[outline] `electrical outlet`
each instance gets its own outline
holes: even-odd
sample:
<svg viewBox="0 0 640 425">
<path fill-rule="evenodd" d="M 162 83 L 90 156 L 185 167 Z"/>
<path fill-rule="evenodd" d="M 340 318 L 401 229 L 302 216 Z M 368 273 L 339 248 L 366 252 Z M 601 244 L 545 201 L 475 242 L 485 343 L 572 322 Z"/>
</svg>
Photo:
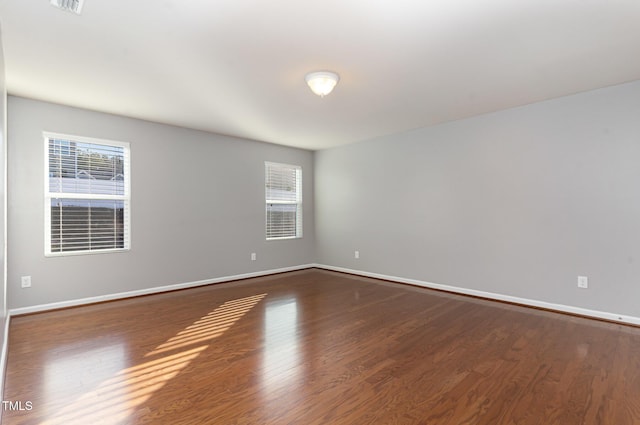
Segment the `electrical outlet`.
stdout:
<svg viewBox="0 0 640 425">
<path fill-rule="evenodd" d="M 257 257 L 256 253 L 251 253 L 251 261 L 256 261 Z"/>
<path fill-rule="evenodd" d="M 588 287 L 588 277 L 586 276 L 578 276 L 577 280 L 577 284 L 578 288 L 587 289 Z"/>
<path fill-rule="evenodd" d="M 31 276 L 22 276 L 21 279 L 21 287 L 23 288 L 27 288 L 31 287 Z"/>
<path fill-rule="evenodd" d="M 354 251 L 354 257 L 355 259 L 359 259 L 360 258 L 360 254 L 359 251 L 355 250 L 357 251 Z"/>
</svg>

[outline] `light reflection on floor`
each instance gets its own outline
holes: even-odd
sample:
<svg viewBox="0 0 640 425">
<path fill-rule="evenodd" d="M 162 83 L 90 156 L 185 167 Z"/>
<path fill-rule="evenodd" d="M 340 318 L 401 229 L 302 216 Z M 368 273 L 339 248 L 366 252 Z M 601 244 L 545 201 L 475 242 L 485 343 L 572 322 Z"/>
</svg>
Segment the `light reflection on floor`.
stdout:
<svg viewBox="0 0 640 425">
<path fill-rule="evenodd" d="M 174 377 L 203 351 L 207 348 L 207 345 L 188 350 L 122 370 L 115 376 L 105 381 L 95 389 L 84 394 L 70 405 L 66 406 L 51 419 L 44 421 L 41 425 L 84 424 L 119 424 L 129 416 L 135 408 L 147 400 L 168 381 Z"/>
<path fill-rule="evenodd" d="M 121 340 L 111 339 L 106 339 L 102 341 L 86 341 L 60 346 L 48 354 L 49 359 L 45 363 L 43 378 L 44 394 L 46 398 L 44 405 L 51 414 L 51 406 L 62 406 L 69 402 L 69 398 L 82 390 L 91 388 L 122 370 L 128 365 L 128 361 L 125 344 Z M 99 347 L 87 351 L 86 346 Z"/>
<path fill-rule="evenodd" d="M 130 416 L 140 409 L 142 404 L 178 374 L 208 348 L 212 340 L 220 336 L 260 302 L 268 294 L 260 294 L 225 302 L 145 355 L 146 361 L 128 367 L 125 346 L 121 344 L 80 353 L 75 349 L 73 356 L 61 356 L 47 364 L 45 375 L 47 390 L 55 399 L 48 401 L 53 405 L 60 405 L 60 389 L 67 385 L 70 375 L 77 374 L 79 369 L 87 370 L 104 368 L 99 363 L 107 362 L 112 363 L 116 373 L 63 407 L 40 425 L 110 425 L 123 423 Z"/>
<path fill-rule="evenodd" d="M 265 311 L 265 343 L 262 370 L 262 382 L 264 394 L 271 398 L 276 397 L 280 390 L 291 391 L 292 385 L 300 383 L 300 372 L 299 365 L 301 361 L 298 328 L 298 307 L 296 298 L 292 298 L 267 304 Z"/>
</svg>

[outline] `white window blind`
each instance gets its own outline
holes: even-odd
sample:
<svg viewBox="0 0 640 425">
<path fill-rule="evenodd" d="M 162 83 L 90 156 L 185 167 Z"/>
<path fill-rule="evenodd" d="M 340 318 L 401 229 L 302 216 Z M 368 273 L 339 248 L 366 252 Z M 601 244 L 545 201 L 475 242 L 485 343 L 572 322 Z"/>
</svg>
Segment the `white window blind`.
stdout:
<svg viewBox="0 0 640 425">
<path fill-rule="evenodd" d="M 49 134 L 45 134 L 46 161 L 45 202 L 45 255 L 57 255 L 126 250 L 129 249 L 130 159 L 128 144 L 122 143 Z"/>
<path fill-rule="evenodd" d="M 265 171 L 266 225 L 266 240 L 294 238 L 302 238 L 302 171 L 300 166 L 265 162 Z"/>
</svg>

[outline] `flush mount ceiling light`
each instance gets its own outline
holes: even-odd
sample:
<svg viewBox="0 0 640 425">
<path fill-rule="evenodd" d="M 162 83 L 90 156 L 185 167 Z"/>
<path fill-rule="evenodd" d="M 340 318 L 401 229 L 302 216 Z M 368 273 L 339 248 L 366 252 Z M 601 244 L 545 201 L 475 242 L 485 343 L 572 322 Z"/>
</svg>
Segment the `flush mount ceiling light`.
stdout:
<svg viewBox="0 0 640 425">
<path fill-rule="evenodd" d="M 74 13 L 80 15 L 84 0 L 50 0 L 50 4 L 62 10 Z"/>
<path fill-rule="evenodd" d="M 328 71 L 319 71 L 317 72 L 312 72 L 306 75 L 305 79 L 310 88 L 313 92 L 321 97 L 323 97 L 331 92 L 339 81 L 339 77 L 336 73 Z"/>
</svg>

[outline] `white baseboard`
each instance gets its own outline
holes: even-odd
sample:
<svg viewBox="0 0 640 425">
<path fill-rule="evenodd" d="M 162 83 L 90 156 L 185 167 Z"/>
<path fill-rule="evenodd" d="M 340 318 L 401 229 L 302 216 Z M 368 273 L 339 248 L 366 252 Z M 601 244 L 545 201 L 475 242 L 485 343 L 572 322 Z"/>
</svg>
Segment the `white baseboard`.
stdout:
<svg viewBox="0 0 640 425">
<path fill-rule="evenodd" d="M 247 273 L 183 283 L 169 285 L 125 292 L 58 302 L 19 308 L 9 309 L 8 316 L 15 316 L 77 306 L 134 297 L 190 288 L 231 281 L 264 276 L 293 271 L 312 268 L 316 265 L 311 264 Z"/>
<path fill-rule="evenodd" d="M 346 273 L 385 280 L 466 295 L 523 305 L 577 315 L 636 325 L 640 327 L 640 317 L 631 316 L 542 301 L 489 292 L 482 291 L 412 279 L 322 264 L 308 264 L 302 265 L 215 278 L 119 293 L 19 308 L 9 310 L 5 324 L 3 351 L 0 355 L 0 371 L 4 370 L 6 359 L 6 350 L 10 317 L 15 316 L 89 304 L 184 289 L 212 284 L 263 276 L 311 268 L 316 268 Z"/>
<path fill-rule="evenodd" d="M 577 315 L 640 326 L 640 317 L 631 316 L 576 307 L 517 297 L 496 293 L 488 292 L 453 286 L 438 284 L 414 279 L 410 279 L 387 275 L 333 266 L 319 264 L 315 264 L 314 267 L 328 270 L 341 272 L 413 285 L 427 288 L 440 290 L 455 293 L 517 304 Z"/>
</svg>

